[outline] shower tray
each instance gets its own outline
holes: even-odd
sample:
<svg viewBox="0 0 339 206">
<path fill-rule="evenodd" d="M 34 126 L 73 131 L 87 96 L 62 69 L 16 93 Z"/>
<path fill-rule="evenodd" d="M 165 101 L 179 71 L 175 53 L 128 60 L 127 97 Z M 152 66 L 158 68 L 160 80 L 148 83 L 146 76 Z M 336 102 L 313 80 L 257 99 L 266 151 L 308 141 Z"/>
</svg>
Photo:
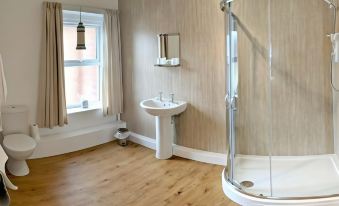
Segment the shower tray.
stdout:
<svg viewBox="0 0 339 206">
<path fill-rule="evenodd" d="M 265 156 L 237 155 L 235 159 L 235 168 L 236 172 L 235 179 L 239 182 L 252 182 L 253 186 L 246 188 L 245 186 L 239 191 L 225 179 L 225 175 L 223 175 L 223 188 L 225 193 L 235 201 L 244 205 L 310 205 L 314 206 L 318 205 L 331 206 L 338 205 L 339 198 L 334 195 L 339 193 L 339 171 L 338 169 L 339 163 L 337 155 L 328 155 L 304 156 L 272 156 L 272 178 L 270 178 L 269 167 L 269 158 Z M 328 195 L 333 193 L 333 197 Z M 272 192 L 270 186 L 272 183 Z"/>
</svg>

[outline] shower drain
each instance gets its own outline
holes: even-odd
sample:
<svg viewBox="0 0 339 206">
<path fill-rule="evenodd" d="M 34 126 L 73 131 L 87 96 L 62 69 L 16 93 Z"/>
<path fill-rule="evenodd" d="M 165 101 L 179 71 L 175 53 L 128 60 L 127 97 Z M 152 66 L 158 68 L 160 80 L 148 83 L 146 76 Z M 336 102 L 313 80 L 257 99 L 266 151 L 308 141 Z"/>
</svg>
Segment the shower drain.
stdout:
<svg viewBox="0 0 339 206">
<path fill-rule="evenodd" d="M 254 183 L 250 181 L 243 181 L 239 184 L 242 186 L 248 188 L 250 188 L 254 186 Z"/>
</svg>

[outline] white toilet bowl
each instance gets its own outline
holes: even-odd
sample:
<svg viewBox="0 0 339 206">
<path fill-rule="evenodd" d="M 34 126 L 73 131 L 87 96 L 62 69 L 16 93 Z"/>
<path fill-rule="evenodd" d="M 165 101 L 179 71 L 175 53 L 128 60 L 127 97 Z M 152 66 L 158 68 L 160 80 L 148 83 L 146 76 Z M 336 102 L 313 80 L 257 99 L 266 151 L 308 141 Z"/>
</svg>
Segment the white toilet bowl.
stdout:
<svg viewBox="0 0 339 206">
<path fill-rule="evenodd" d="M 28 108 L 23 105 L 8 105 L 1 108 L 2 112 L 1 119 L 2 117 L 2 125 L 3 129 L 2 133 L 4 137 L 3 143 L 3 147 L 8 156 L 8 160 L 6 164 L 8 171 L 12 174 L 16 176 L 24 176 L 29 174 L 29 169 L 27 164 L 25 160 L 29 158 L 32 154 L 36 147 L 40 139 L 39 130 L 37 124 L 29 125 L 28 119 Z"/>
<path fill-rule="evenodd" d="M 7 164 L 7 168 L 10 173 L 16 176 L 24 176 L 28 174 L 29 174 L 29 170 L 28 166 L 26 162 L 26 159 L 31 156 L 37 145 L 36 141 L 31 137 L 24 134 L 12 134 L 4 137 L 3 145 L 5 150 L 9 157 Z"/>
</svg>

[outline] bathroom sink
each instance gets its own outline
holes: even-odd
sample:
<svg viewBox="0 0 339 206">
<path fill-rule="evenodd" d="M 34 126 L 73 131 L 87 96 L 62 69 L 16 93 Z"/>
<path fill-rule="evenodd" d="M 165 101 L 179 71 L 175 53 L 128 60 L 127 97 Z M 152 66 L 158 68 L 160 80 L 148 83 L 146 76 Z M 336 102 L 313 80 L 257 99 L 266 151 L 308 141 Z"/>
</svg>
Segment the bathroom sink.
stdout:
<svg viewBox="0 0 339 206">
<path fill-rule="evenodd" d="M 156 158 L 161 159 L 169 159 L 173 154 L 173 150 L 172 146 L 174 142 L 174 135 L 175 137 L 174 129 L 175 131 L 174 122 L 172 119 L 172 116 L 177 115 L 185 111 L 187 107 L 187 103 L 183 101 L 173 101 L 174 94 L 172 96 L 172 100 L 159 98 L 155 98 L 142 101 L 139 105 L 149 114 L 155 116 L 156 130 Z"/>
<path fill-rule="evenodd" d="M 149 114 L 155 116 L 171 116 L 179 114 L 186 110 L 187 106 L 187 103 L 183 101 L 176 101 L 172 102 L 167 99 L 163 99 L 161 102 L 158 98 L 155 98 L 151 99 L 145 100 L 140 103 L 140 106 Z"/>
</svg>

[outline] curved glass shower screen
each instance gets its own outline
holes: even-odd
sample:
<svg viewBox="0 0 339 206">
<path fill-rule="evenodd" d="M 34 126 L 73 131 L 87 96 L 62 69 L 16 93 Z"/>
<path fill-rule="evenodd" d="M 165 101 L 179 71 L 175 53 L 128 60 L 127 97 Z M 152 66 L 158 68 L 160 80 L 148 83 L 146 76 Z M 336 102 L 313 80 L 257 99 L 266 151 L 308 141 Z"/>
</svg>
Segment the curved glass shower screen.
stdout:
<svg viewBox="0 0 339 206">
<path fill-rule="evenodd" d="M 227 93 L 226 97 L 229 141 L 230 146 L 229 151 L 228 178 L 233 185 L 248 192 L 264 196 L 271 196 L 270 167 L 270 138 L 271 134 L 270 119 L 271 115 L 270 110 L 270 83 L 269 79 L 270 75 L 269 64 L 269 37 L 267 8 L 268 0 L 245 1 L 247 8 L 243 7 L 244 2 L 240 0 L 233 3 L 228 3 L 225 8 L 228 23 L 227 28 Z M 249 167 L 254 167 L 254 163 L 257 167 L 258 174 L 255 170 L 248 170 Z M 248 157 L 255 158 L 255 163 Z"/>
<path fill-rule="evenodd" d="M 335 75 L 331 70 L 331 59 L 332 49 L 331 40 L 328 35 L 334 33 L 335 15 L 335 5 L 330 0 L 235 0 L 222 2 L 226 18 L 227 58 L 227 94 L 225 99 L 227 106 L 227 125 L 229 149 L 226 174 L 227 182 L 236 190 L 244 194 L 265 199 L 298 199 L 336 197 L 339 193 L 339 163 L 338 159 L 339 149 L 335 143 L 338 139 L 338 131 L 335 125 L 338 124 L 339 96 L 333 89 L 331 85 L 332 74 L 335 83 Z M 334 73 L 337 69 L 337 63 L 333 63 Z"/>
<path fill-rule="evenodd" d="M 229 150 L 228 179 L 237 188 L 250 193 L 263 196 L 271 196 L 270 143 L 271 132 L 270 109 L 270 86 L 269 77 L 270 73 L 269 66 L 269 43 L 268 39 L 269 35 L 268 18 L 267 12 L 268 0 L 244 1 L 240 0 L 233 3 L 227 3 L 225 8 L 228 23 L 227 28 L 227 96 L 226 100 L 228 107 L 227 111 L 229 142 L 230 147 Z M 257 165 L 256 171 L 247 169 L 252 168 Z"/>
</svg>

